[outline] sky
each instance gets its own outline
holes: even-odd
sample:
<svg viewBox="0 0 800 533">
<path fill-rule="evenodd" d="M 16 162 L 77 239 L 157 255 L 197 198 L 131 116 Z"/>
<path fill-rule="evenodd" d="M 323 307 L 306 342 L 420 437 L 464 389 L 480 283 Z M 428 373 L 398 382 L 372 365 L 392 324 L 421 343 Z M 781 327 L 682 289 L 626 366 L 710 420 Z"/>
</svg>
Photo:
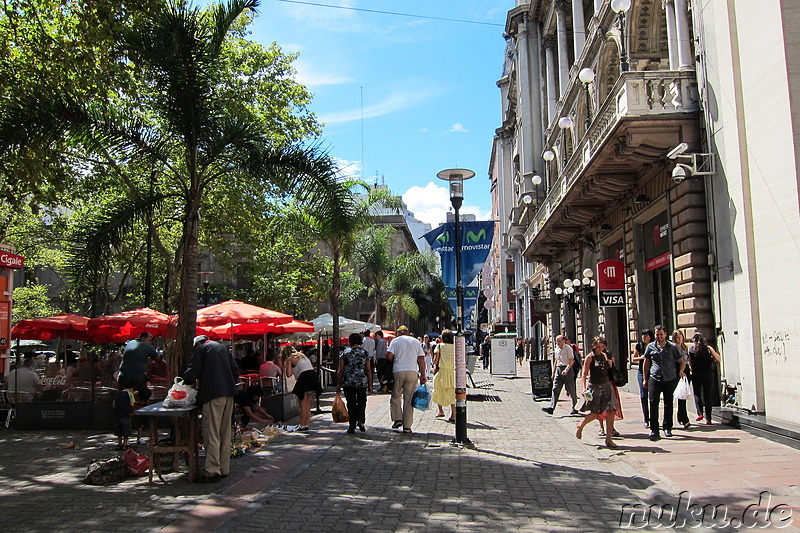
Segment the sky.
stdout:
<svg viewBox="0 0 800 533">
<path fill-rule="evenodd" d="M 450 205 L 447 183 L 435 177 L 442 169 L 465 168 L 475 172 L 475 177 L 464 183 L 464 205 L 460 212 L 475 214 L 478 220 L 489 220 L 491 204 L 488 171 L 494 132 L 501 125 L 500 92 L 495 82 L 501 77 L 505 43 L 502 36 L 507 12 L 516 4 L 513 0 L 310 0 L 306 1 L 262 0 L 252 28 L 252 38 L 266 46 L 274 41 L 287 53 L 298 53 L 296 79 L 307 87 L 314 96 L 310 108 L 324 125 L 321 141 L 346 172 L 359 175 L 370 184 L 385 184 L 393 193 L 401 195 L 415 217 L 436 227 L 443 222 Z M 348 9 L 325 7 L 312 3 L 343 7 Z M 438 20 L 444 18 L 470 22 Z"/>
</svg>

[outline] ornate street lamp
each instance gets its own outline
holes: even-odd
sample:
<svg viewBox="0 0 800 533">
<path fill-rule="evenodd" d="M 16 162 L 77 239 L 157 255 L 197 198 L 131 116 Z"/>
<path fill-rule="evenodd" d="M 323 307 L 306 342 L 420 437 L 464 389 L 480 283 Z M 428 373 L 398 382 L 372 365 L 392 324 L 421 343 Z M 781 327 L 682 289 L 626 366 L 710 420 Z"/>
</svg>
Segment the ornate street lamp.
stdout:
<svg viewBox="0 0 800 533">
<path fill-rule="evenodd" d="M 593 82 L 595 78 L 595 72 L 590 68 L 587 67 L 580 70 L 578 77 L 582 84 L 583 83 L 586 90 L 586 119 L 585 123 L 587 132 L 590 127 L 592 119 L 591 112 L 591 93 L 590 86 Z"/>
<path fill-rule="evenodd" d="M 627 48 L 625 43 L 626 37 L 625 25 L 627 11 L 631 8 L 631 0 L 611 0 L 611 9 L 616 13 L 617 13 L 620 26 L 620 64 L 621 72 L 625 72 L 629 70 L 628 58 L 627 53 Z"/>
<path fill-rule="evenodd" d="M 466 372 L 466 348 L 463 330 L 464 326 L 464 289 L 461 277 L 461 248 L 460 209 L 463 204 L 463 181 L 474 177 L 475 172 L 465 169 L 447 169 L 438 173 L 436 177 L 449 182 L 451 204 L 455 212 L 455 252 L 457 311 L 456 323 L 457 327 L 457 333 L 455 339 L 455 385 L 456 407 L 456 424 L 455 437 L 453 441 L 454 445 L 466 445 L 471 443 L 467 437 Z"/>
<path fill-rule="evenodd" d="M 203 298 L 204 302 L 204 307 L 209 307 L 209 288 L 211 275 L 215 273 L 212 271 L 201 271 L 197 273 L 201 276 L 201 283 L 204 288 Z"/>
</svg>

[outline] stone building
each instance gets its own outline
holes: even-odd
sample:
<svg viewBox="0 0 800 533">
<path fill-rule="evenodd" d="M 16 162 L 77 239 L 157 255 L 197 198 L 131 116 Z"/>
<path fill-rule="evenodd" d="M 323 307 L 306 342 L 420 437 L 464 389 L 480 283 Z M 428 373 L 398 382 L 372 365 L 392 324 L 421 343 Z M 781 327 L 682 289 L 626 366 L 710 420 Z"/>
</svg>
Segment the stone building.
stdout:
<svg viewBox="0 0 800 533">
<path fill-rule="evenodd" d="M 640 329 L 661 324 L 690 336 L 699 330 L 723 355 L 721 375 L 733 405 L 764 414 L 775 423 L 798 423 L 791 406 L 798 395 L 798 378 L 787 378 L 785 370 L 799 361 L 800 341 L 791 271 L 800 254 L 797 242 L 798 217 L 798 73 L 800 69 L 800 4 L 786 1 L 746 2 L 697 0 L 522 0 L 508 13 L 505 36 L 508 41 L 499 85 L 502 101 L 501 125 L 496 132 L 489 169 L 499 224 L 492 261 L 498 280 L 506 280 L 512 262 L 514 285 L 499 284 L 495 321 L 516 309 L 517 330 L 540 346 L 564 330 L 586 350 L 593 335 L 604 334 L 613 353 L 629 353 Z M 626 295 L 620 306 L 598 306 L 598 262 L 613 259 L 623 262 Z"/>
</svg>

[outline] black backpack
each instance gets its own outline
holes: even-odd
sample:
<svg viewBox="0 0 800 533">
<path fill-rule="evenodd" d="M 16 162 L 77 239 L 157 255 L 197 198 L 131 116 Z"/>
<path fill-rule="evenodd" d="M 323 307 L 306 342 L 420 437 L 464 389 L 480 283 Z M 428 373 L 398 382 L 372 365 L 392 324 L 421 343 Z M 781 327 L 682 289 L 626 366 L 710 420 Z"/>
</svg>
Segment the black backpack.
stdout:
<svg viewBox="0 0 800 533">
<path fill-rule="evenodd" d="M 575 344 L 570 344 L 573 351 L 573 371 L 576 378 L 582 367 L 583 361 L 578 346 Z"/>
</svg>

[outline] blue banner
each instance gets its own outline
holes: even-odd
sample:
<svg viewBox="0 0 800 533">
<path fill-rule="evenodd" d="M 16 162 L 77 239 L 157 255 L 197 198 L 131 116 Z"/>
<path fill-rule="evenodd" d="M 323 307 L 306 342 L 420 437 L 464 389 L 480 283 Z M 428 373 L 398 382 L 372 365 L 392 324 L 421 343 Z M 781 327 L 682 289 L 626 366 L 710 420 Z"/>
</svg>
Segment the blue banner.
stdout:
<svg viewBox="0 0 800 533">
<path fill-rule="evenodd" d="M 461 242 L 462 286 L 468 286 L 481 270 L 486 260 L 492 242 L 495 224 L 491 221 L 478 221 L 474 222 L 460 222 Z M 457 285 L 455 269 L 455 222 L 449 222 L 423 235 L 433 250 L 439 254 L 442 268 L 442 279 L 445 285 L 451 287 Z"/>
<path fill-rule="evenodd" d="M 473 318 L 474 312 L 477 305 L 479 290 L 477 286 L 464 287 L 464 322 L 468 325 Z M 456 288 L 447 286 L 446 289 L 446 295 L 454 316 L 457 316 L 457 299 Z"/>
</svg>

